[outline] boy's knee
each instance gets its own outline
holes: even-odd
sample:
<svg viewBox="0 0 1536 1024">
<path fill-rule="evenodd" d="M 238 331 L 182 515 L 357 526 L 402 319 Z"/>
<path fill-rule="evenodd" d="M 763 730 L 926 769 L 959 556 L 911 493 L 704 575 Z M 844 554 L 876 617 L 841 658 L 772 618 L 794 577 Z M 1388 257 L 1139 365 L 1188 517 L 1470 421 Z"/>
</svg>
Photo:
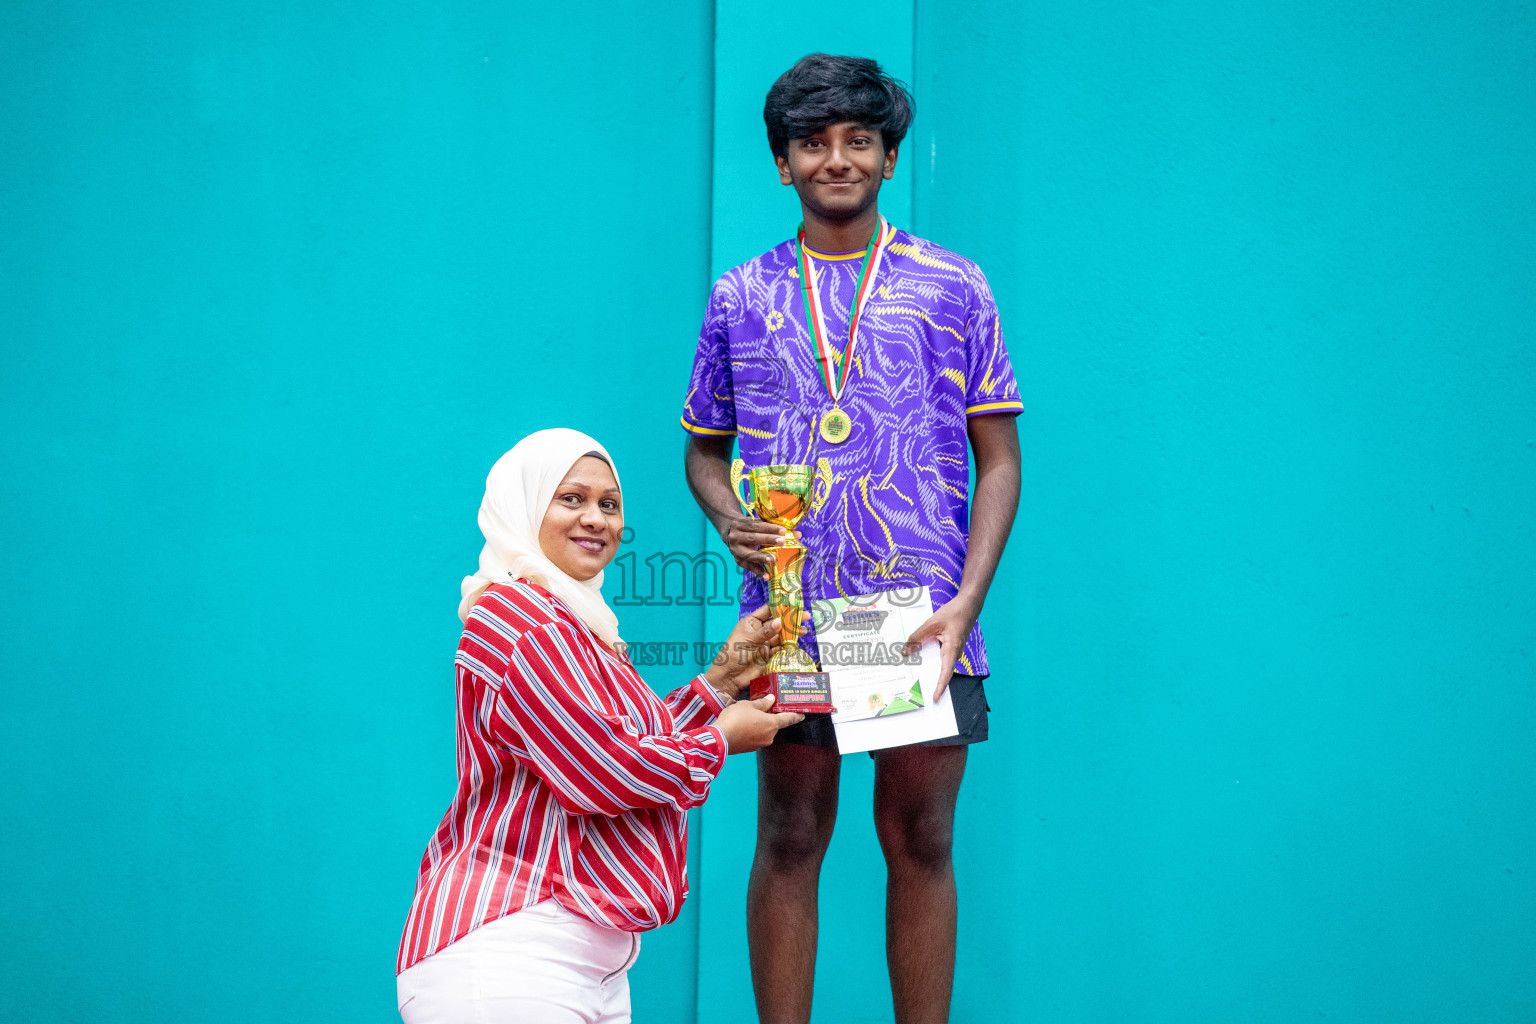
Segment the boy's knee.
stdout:
<svg viewBox="0 0 1536 1024">
<path fill-rule="evenodd" d="M 811 797 L 774 802 L 762 808 L 759 817 L 758 854 L 767 859 L 769 868 L 781 872 L 818 867 L 829 843 L 835 816 L 835 803 L 830 806 Z"/>
<path fill-rule="evenodd" d="M 952 814 L 941 808 L 916 809 L 905 808 L 877 816 L 876 827 L 879 839 L 889 865 L 927 872 L 940 872 L 948 869 L 951 865 L 953 836 Z"/>
</svg>

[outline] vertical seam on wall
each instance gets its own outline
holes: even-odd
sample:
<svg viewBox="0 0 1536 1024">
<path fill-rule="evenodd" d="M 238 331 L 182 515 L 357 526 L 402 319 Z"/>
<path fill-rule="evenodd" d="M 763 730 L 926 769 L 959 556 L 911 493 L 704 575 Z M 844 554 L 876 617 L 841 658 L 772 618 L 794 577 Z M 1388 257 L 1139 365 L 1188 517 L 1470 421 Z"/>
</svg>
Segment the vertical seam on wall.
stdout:
<svg viewBox="0 0 1536 1024">
<path fill-rule="evenodd" d="M 714 255 L 713 190 L 716 165 L 715 123 L 717 47 L 717 0 L 711 0 L 708 6 L 709 25 L 708 30 L 709 50 L 707 96 L 705 115 L 707 160 L 704 202 L 705 206 L 705 287 L 707 296 L 710 287 Z M 694 920 L 694 979 L 689 1024 L 698 1024 L 703 976 L 702 948 L 705 893 L 703 885 L 705 848 L 704 842 L 706 807 L 702 804 L 695 814 L 695 831 L 693 842 L 697 851 L 698 886 Z M 710 521 L 700 509 L 700 552 L 709 551 L 709 532 L 712 528 Z M 708 600 L 701 602 L 699 613 L 699 638 L 708 643 Z"/>
<path fill-rule="evenodd" d="M 717 0 L 711 0 L 709 7 L 709 36 L 710 46 L 708 70 L 708 101 L 705 116 L 708 155 L 705 194 L 705 295 L 708 296 L 712 283 L 711 277 L 714 247 L 713 218 L 713 190 L 716 160 L 714 123 L 716 102 Z M 699 637 L 708 642 L 708 600 L 701 602 L 699 617 Z M 709 532 L 712 528 L 709 518 L 701 512 L 701 553 L 709 549 Z"/>
<path fill-rule="evenodd" d="M 919 57 L 919 20 L 920 0 L 913 0 L 911 31 L 911 79 L 909 86 L 914 97 L 918 94 L 920 80 Z M 920 230 L 919 213 L 919 194 L 918 181 L 920 165 L 916 161 L 908 159 L 908 173 L 910 192 L 910 222 L 908 228 L 912 234 L 926 236 L 924 231 Z M 909 154 L 911 153 L 909 141 Z"/>
</svg>

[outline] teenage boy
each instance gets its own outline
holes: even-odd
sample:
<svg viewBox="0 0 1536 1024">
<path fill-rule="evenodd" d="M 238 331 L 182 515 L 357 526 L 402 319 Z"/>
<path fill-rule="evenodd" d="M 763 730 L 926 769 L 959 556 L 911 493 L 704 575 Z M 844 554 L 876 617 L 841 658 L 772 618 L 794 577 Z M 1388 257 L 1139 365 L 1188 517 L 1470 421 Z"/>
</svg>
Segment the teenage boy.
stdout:
<svg viewBox="0 0 1536 1024">
<path fill-rule="evenodd" d="M 888 869 L 886 940 L 896 1019 L 903 1023 L 947 1020 L 954 965 L 956 898 L 951 858 L 952 817 L 969 745 L 987 736 L 986 653 L 977 619 L 1015 516 L 1021 475 L 1015 416 L 1022 408 L 989 286 L 973 262 L 885 223 L 876 205 L 881 184 L 892 177 L 913 110 L 909 93 L 871 60 L 812 53 L 781 76 L 768 93 L 763 115 L 780 180 L 799 196 L 803 226 L 797 236 L 723 275 L 710 295 L 681 422 L 690 434 L 685 470 L 694 495 L 739 564 L 750 572 L 742 598 L 748 609 L 766 600 L 758 575 L 771 560 L 760 549 L 778 542 L 780 528 L 742 515 L 727 474 L 734 437 L 747 466 L 829 460 L 835 476 L 829 499 L 797 528 L 809 552 L 802 575 L 806 601 L 926 584 L 937 609 L 910 640 L 940 642 L 940 693 L 947 687 L 961 732 L 953 738 L 875 751 L 875 824 Z M 753 981 L 760 1019 L 767 1024 L 809 1021 L 816 950 L 818 876 L 835 819 L 840 761 L 830 717 L 821 714 L 783 731 L 759 756 L 758 839 L 749 885 L 747 919 Z M 976 491 L 968 509 L 971 457 L 976 467 Z"/>
</svg>

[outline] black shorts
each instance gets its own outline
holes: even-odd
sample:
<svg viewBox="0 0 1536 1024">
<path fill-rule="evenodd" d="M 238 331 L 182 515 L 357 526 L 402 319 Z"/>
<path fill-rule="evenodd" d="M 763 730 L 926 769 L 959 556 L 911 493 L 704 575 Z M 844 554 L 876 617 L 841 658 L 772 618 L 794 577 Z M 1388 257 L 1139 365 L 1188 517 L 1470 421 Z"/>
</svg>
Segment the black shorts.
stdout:
<svg viewBox="0 0 1536 1024">
<path fill-rule="evenodd" d="M 954 673 L 951 677 L 948 692 L 955 707 L 956 720 L 959 730 L 958 735 L 912 744 L 912 746 L 944 746 L 965 745 L 985 741 L 988 736 L 988 713 L 990 709 L 984 692 L 983 677 Z M 830 713 L 807 714 L 803 722 L 785 728 L 778 733 L 775 742 L 836 749 L 837 743 Z"/>
</svg>

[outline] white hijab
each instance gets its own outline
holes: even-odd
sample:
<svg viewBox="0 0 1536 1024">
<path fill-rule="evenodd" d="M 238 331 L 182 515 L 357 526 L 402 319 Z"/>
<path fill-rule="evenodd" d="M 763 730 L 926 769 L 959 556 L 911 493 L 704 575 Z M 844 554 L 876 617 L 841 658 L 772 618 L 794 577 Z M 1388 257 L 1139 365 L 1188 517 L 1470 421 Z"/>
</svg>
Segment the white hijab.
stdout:
<svg viewBox="0 0 1536 1024">
<path fill-rule="evenodd" d="M 489 471 L 478 521 L 486 542 L 480 554 L 478 572 L 462 580 L 459 616 L 463 621 L 488 585 L 526 579 L 555 595 L 609 647 L 621 643 L 616 616 L 601 595 L 602 572 L 586 582 L 574 579 L 544 556 L 538 542 L 539 529 L 559 483 L 579 458 L 593 451 L 602 455 L 613 469 L 616 482 L 619 474 L 605 448 L 591 437 L 574 429 L 552 428 L 529 434 L 501 457 Z"/>
</svg>

